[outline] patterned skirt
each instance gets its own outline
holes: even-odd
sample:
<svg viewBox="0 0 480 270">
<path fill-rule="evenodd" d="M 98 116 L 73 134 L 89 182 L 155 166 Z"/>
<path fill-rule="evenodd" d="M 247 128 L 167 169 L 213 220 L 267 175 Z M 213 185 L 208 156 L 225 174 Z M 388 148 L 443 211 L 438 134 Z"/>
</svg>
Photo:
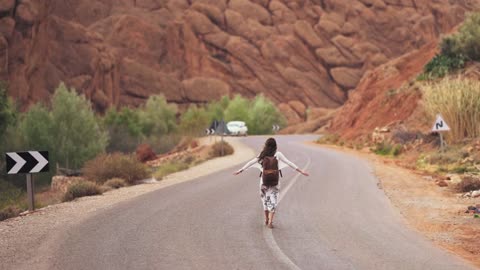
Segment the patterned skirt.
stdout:
<svg viewBox="0 0 480 270">
<path fill-rule="evenodd" d="M 275 212 L 278 203 L 279 193 L 279 186 L 280 185 L 267 187 L 267 186 L 261 184 L 260 187 L 260 193 L 263 206 L 264 210 L 267 211 L 271 212 Z"/>
</svg>

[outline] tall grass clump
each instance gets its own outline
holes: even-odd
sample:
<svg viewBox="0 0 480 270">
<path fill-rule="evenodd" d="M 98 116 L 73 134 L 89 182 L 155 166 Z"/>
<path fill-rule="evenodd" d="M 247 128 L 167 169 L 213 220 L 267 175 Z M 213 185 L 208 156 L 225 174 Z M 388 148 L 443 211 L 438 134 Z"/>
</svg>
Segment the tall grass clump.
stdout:
<svg viewBox="0 0 480 270">
<path fill-rule="evenodd" d="M 80 181 L 82 182 L 78 182 L 74 183 L 68 187 L 67 191 L 64 196 L 63 201 L 71 201 L 77 198 L 87 196 L 101 195 L 103 193 L 100 187 L 96 184 L 92 182 L 88 181 Z"/>
<path fill-rule="evenodd" d="M 459 77 L 453 79 L 447 78 L 435 83 L 428 83 L 423 86 L 423 91 L 426 110 L 433 119 L 439 112 L 450 127 L 451 131 L 447 133 L 447 136 L 454 141 L 459 141 L 466 138 L 475 138 L 480 136 L 480 82 Z"/>
</svg>

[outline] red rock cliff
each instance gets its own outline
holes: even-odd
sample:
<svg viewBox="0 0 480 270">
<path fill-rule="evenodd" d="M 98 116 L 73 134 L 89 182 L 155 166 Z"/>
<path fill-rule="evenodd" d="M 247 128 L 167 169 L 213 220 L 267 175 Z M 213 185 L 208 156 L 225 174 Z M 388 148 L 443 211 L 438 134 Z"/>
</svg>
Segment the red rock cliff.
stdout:
<svg viewBox="0 0 480 270">
<path fill-rule="evenodd" d="M 107 0 L 102 1 L 82 0 L 0 0 L 0 78 L 9 82 L 11 95 L 25 105 L 41 100 L 47 100 L 60 81 L 86 94 L 100 111 L 111 105 L 139 105 L 151 94 L 164 94 L 168 100 L 179 104 L 204 102 L 226 94 L 238 93 L 251 97 L 261 92 L 276 102 L 330 108 L 338 107 L 346 101 L 348 92 L 355 88 L 364 73 L 388 61 L 431 42 L 462 21 L 465 12 L 479 1 L 375 0 Z"/>
</svg>

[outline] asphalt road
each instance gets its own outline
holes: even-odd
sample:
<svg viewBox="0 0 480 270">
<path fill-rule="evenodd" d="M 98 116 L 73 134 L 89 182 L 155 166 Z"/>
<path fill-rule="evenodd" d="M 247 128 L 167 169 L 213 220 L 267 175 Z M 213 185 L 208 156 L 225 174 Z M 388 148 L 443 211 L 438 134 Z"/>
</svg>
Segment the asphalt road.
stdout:
<svg viewBox="0 0 480 270">
<path fill-rule="evenodd" d="M 367 162 L 334 151 L 306 145 L 301 142 L 314 139 L 308 136 L 278 137 L 279 148 L 289 159 L 310 172 L 310 177 L 299 176 L 291 170 L 285 171 L 282 180 L 281 200 L 275 222 L 276 227 L 272 230 L 265 227 L 258 188 L 258 170 L 251 169 L 238 176 L 231 176 L 234 169 L 240 168 L 239 164 L 232 164 L 232 169 L 149 193 L 102 212 L 70 230 L 63 235 L 54 256 L 50 260 L 49 269 L 261 269 L 464 269 L 471 269 L 465 262 L 436 247 L 422 236 L 410 230 L 379 188 Z M 245 144 L 260 150 L 265 138 L 251 137 L 245 139 Z"/>
</svg>

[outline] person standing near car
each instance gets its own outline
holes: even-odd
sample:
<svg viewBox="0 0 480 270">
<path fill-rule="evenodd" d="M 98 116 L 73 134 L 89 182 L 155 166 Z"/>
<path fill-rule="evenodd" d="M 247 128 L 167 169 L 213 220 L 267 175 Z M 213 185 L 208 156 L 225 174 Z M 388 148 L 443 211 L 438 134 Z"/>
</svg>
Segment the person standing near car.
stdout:
<svg viewBox="0 0 480 270">
<path fill-rule="evenodd" d="M 265 215 L 265 224 L 269 228 L 273 228 L 273 220 L 278 202 L 280 186 L 279 179 L 281 175 L 281 171 L 279 169 L 279 161 L 284 163 L 298 172 L 306 176 L 310 174 L 299 169 L 297 165 L 287 159 L 281 152 L 277 151 L 277 144 L 275 138 L 270 138 L 266 140 L 264 147 L 259 156 L 253 159 L 246 164 L 239 170 L 233 173 L 237 175 L 256 164 L 260 164 L 262 169 L 260 184 L 260 193 Z"/>
</svg>

